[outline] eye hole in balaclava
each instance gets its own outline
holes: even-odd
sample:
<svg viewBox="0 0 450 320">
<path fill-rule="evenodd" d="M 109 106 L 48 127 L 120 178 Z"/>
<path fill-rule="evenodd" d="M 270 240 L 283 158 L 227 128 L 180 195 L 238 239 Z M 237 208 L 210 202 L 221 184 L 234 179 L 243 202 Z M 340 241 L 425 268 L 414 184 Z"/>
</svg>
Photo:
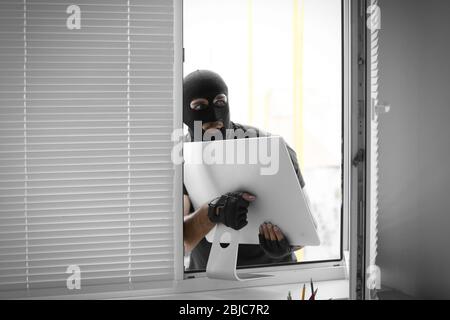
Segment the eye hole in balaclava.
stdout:
<svg viewBox="0 0 450 320">
<path fill-rule="evenodd" d="M 228 98 L 228 88 L 223 79 L 217 74 L 211 71 L 205 70 L 198 70 L 185 77 L 183 85 L 183 122 L 188 126 L 190 134 L 193 139 L 199 136 L 194 134 L 194 123 L 197 121 L 204 123 L 216 122 L 221 121 L 225 126 L 220 130 L 225 138 L 226 129 L 230 129 L 230 116 Z M 202 129 L 202 138 L 204 133 Z"/>
<path fill-rule="evenodd" d="M 190 108 L 195 111 L 199 111 L 206 110 L 208 107 L 209 109 L 209 101 L 205 99 L 195 99 L 197 100 L 193 100 L 190 104 Z"/>
</svg>

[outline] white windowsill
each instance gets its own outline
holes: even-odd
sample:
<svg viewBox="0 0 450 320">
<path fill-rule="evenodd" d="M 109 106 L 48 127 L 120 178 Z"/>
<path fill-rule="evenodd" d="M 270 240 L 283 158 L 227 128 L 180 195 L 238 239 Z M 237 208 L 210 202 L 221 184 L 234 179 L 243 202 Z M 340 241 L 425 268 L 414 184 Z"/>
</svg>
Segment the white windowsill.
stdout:
<svg viewBox="0 0 450 320">
<path fill-rule="evenodd" d="M 288 292 L 291 292 L 293 300 L 300 300 L 301 291 L 303 283 L 290 284 L 273 286 L 267 286 L 222 290 L 208 291 L 192 293 L 185 293 L 142 296 L 136 299 L 150 299 L 173 300 L 287 300 Z M 327 300 L 331 299 L 336 300 L 348 299 L 349 295 L 349 285 L 348 280 L 333 280 L 314 283 L 315 288 L 318 288 L 317 296 L 317 300 Z M 306 282 L 306 297 L 309 298 L 310 294 L 310 284 Z"/>
<path fill-rule="evenodd" d="M 347 299 L 349 294 L 349 287 L 344 266 L 329 263 L 314 265 L 302 265 L 293 267 L 278 267 L 273 270 L 267 269 L 258 269 L 262 273 L 273 276 L 256 280 L 241 282 L 209 279 L 202 274 L 197 278 L 175 281 L 165 281 L 136 284 L 133 288 L 115 285 L 92 287 L 83 287 L 79 290 L 74 290 L 68 293 L 66 289 L 44 289 L 28 294 L 19 291 L 14 295 L 9 295 L 4 298 L 11 299 L 23 298 L 28 299 L 108 299 L 190 299 L 194 300 L 215 299 L 253 299 L 257 300 L 264 299 L 278 299 L 285 300 L 290 290 L 294 299 L 299 299 L 301 288 L 305 282 L 307 286 L 306 295 L 310 295 L 310 288 L 309 283 L 310 279 L 314 279 L 315 287 L 319 289 L 317 298 L 322 300 L 331 299 Z"/>
</svg>

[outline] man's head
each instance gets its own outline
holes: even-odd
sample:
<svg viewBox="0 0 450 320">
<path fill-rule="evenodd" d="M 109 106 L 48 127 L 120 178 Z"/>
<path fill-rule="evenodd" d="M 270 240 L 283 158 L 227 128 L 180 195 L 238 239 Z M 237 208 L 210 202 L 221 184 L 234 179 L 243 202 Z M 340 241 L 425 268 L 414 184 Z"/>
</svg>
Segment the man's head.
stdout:
<svg viewBox="0 0 450 320">
<path fill-rule="evenodd" d="M 230 128 L 230 116 L 228 100 L 228 88 L 223 79 L 217 74 L 211 71 L 203 70 L 198 70 L 185 77 L 184 81 L 183 100 L 183 121 L 189 128 L 191 136 L 193 137 L 195 121 L 202 122 L 202 135 L 209 130 L 219 130 L 225 137 L 225 131 Z"/>
</svg>

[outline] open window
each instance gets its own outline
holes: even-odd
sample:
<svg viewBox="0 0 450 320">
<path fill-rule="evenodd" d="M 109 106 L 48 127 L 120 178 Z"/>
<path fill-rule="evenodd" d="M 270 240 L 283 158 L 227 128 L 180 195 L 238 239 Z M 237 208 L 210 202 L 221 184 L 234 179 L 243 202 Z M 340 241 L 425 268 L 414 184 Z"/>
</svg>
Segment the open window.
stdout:
<svg viewBox="0 0 450 320">
<path fill-rule="evenodd" d="M 366 241 L 372 221 L 365 216 L 370 207 L 367 185 L 371 157 L 364 157 L 367 145 L 366 133 L 372 126 L 367 81 L 370 70 L 367 60 L 366 1 L 334 0 L 245 1 L 193 0 L 180 0 L 105 0 L 100 4 L 95 0 L 49 2 L 23 0 L 0 3 L 0 248 L 0 296 L 8 298 L 71 296 L 94 298 L 135 296 L 156 290 L 164 294 L 240 287 L 237 283 L 209 281 L 200 269 L 185 273 L 182 240 L 182 166 L 171 161 L 173 147 L 172 132 L 182 128 L 183 44 L 185 49 L 184 75 L 196 69 L 212 69 L 221 74 L 229 85 L 232 120 L 281 135 L 297 153 L 322 239 L 322 247 L 299 250 L 296 264 L 260 266 L 277 277 L 253 282 L 255 286 L 316 280 L 345 279 L 346 262 L 350 263 L 350 293 L 363 292 L 366 268 L 373 256 L 366 253 L 371 241 Z M 350 259 L 344 260 L 345 251 L 350 251 Z"/>
<path fill-rule="evenodd" d="M 307 247 L 296 252 L 297 263 L 338 262 L 342 260 L 343 247 L 344 169 L 345 165 L 344 146 L 348 143 L 344 135 L 343 72 L 343 27 L 342 2 L 338 0 L 245 1 L 193 0 L 184 2 L 183 32 L 185 53 L 184 75 L 199 69 L 211 70 L 221 75 L 228 84 L 231 120 L 240 124 L 251 125 L 268 132 L 282 136 L 296 152 L 302 174 L 306 184 L 306 190 L 311 202 L 311 208 L 317 222 L 322 244 L 318 247 Z M 185 263 L 187 272 L 202 271 L 189 269 L 189 255 Z"/>
</svg>

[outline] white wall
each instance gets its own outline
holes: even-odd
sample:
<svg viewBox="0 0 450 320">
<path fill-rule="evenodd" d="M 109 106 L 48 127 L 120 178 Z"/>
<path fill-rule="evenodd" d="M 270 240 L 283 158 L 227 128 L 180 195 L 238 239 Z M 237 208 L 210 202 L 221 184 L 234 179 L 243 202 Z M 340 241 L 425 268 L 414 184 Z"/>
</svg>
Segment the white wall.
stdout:
<svg viewBox="0 0 450 320">
<path fill-rule="evenodd" d="M 450 19 L 450 0 L 381 0 L 382 20 L 381 49 L 381 98 L 392 105 L 392 111 L 381 120 L 379 255 L 378 263 L 381 267 L 383 284 L 419 298 L 450 298 L 450 74 Z"/>
</svg>

